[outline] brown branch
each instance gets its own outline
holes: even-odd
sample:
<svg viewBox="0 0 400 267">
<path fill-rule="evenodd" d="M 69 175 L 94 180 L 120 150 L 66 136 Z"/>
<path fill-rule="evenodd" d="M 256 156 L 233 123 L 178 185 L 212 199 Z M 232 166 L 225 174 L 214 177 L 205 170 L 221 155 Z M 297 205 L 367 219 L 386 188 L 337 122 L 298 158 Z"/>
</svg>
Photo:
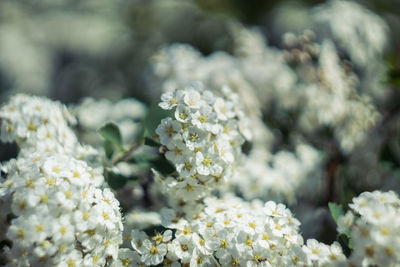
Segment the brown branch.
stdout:
<svg viewBox="0 0 400 267">
<path fill-rule="evenodd" d="M 139 146 L 140 148 L 140 144 L 135 144 L 131 146 L 128 151 L 127 151 L 123 154 L 118 157 L 113 161 L 113 165 L 115 165 L 126 160 Z"/>
</svg>

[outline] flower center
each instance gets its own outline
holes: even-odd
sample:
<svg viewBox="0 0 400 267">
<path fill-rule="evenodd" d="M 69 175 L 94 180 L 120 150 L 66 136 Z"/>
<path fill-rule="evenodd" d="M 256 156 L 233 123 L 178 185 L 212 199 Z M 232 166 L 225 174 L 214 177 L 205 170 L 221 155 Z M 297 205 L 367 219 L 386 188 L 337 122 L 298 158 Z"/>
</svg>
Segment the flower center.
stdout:
<svg viewBox="0 0 400 267">
<path fill-rule="evenodd" d="M 212 161 L 209 157 L 205 157 L 202 162 L 203 165 L 205 166 L 209 166 L 212 162 Z"/>
<path fill-rule="evenodd" d="M 198 118 L 198 120 L 202 123 L 208 122 L 207 121 L 207 117 L 203 115 L 200 115 Z"/>
</svg>

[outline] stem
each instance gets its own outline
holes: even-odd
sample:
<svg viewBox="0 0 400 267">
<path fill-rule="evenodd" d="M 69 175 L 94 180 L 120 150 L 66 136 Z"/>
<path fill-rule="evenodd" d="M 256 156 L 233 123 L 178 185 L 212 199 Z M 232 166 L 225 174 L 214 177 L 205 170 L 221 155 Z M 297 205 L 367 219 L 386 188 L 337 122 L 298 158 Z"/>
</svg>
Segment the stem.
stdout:
<svg viewBox="0 0 400 267">
<path fill-rule="evenodd" d="M 128 151 L 127 151 L 123 154 L 118 157 L 114 160 L 113 161 L 113 165 L 115 165 L 126 160 L 139 146 L 140 148 L 140 144 L 135 144 L 131 146 Z"/>
</svg>

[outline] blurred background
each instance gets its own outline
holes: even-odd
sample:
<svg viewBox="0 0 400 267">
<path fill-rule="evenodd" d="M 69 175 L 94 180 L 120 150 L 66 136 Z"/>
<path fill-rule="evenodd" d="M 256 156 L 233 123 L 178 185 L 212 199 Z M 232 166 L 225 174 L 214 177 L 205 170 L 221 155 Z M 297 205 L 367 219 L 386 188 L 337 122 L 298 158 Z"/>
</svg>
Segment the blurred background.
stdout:
<svg viewBox="0 0 400 267">
<path fill-rule="evenodd" d="M 207 69 L 225 70 L 223 77 L 213 77 L 211 84 L 221 78 L 236 81 L 237 90 L 246 103 L 249 116 L 260 118 L 263 126 L 252 144 L 246 149 L 250 157 L 262 160 L 260 173 L 269 173 L 275 182 L 288 176 L 297 178 L 292 184 L 270 182 L 263 184 L 270 190 L 258 185 L 260 174 L 250 173 L 254 161 L 243 170 L 244 175 L 255 176 L 244 188 L 253 186 L 266 192 L 236 192 L 247 199 L 261 198 L 265 200 L 274 199 L 289 204 L 301 221 L 305 238 L 316 237 L 321 241 L 335 240 L 335 226 L 327 209 L 327 202 L 346 203 L 363 191 L 377 189 L 400 191 L 400 0 L 347 1 L 341 5 L 345 1 L 206 0 L 0 0 L 0 99 L 3 104 L 12 94 L 23 93 L 45 96 L 72 106 L 80 105 L 86 96 L 115 102 L 128 97 L 136 98 L 146 106 L 158 101 L 160 94 L 184 80 L 180 75 L 187 70 L 196 77 L 210 77 L 195 66 L 203 61 L 214 62 Z M 332 114 L 343 101 L 350 101 L 352 109 L 345 109 L 339 119 L 322 118 L 323 126 L 315 128 L 313 114 L 325 111 L 325 103 L 332 101 L 331 95 L 324 96 L 324 102 L 312 101 L 315 94 L 312 84 L 320 87 L 343 78 L 347 87 L 353 87 L 332 109 Z M 334 77 L 332 81 L 315 81 L 314 73 L 321 73 L 317 63 L 324 65 L 324 59 L 319 58 L 319 50 L 339 62 L 345 77 Z M 256 65 L 241 59 L 267 53 L 265 62 Z M 2 146 L 2 159 L 9 158 L 13 147 Z M 77 113 L 81 123 L 95 113 L 92 109 L 88 114 Z M 359 124 L 365 132 L 364 142 L 358 142 Z M 293 43 L 299 43 L 312 50 L 305 53 Z M 305 106 L 313 106 L 300 117 L 299 112 Z M 142 112 L 131 116 L 137 121 L 144 117 Z M 328 53 L 336 47 L 338 60 Z M 264 151 L 253 151 L 258 141 Z M 97 109 L 111 108 L 108 102 Z M 248 83 L 241 87 L 242 75 Z M 326 228 L 311 226 L 329 224 Z M 325 65 L 325 73 L 333 70 Z M 303 88 L 306 94 L 297 94 Z M 92 122 L 94 131 L 98 125 Z M 258 100 L 254 107 L 253 98 Z M 122 198 L 126 191 L 120 191 Z"/>
<path fill-rule="evenodd" d="M 281 46 L 282 34 L 286 32 L 300 33 L 313 25 L 309 13 L 312 8 L 325 2 L 314 0 L 307 1 L 217 0 L 117 0 L 113 1 L 101 0 L 76 1 L 72 0 L 31 0 L 27 1 L 1 0 L 0 5 L 0 90 L 2 99 L 7 99 L 7 95 L 23 92 L 51 97 L 66 103 L 78 102 L 84 96 L 104 97 L 115 100 L 131 95 L 145 102 L 152 102 L 161 91 L 156 88 L 149 88 L 147 81 L 151 56 L 161 47 L 173 43 L 188 43 L 205 55 L 220 50 L 232 53 L 233 42 L 229 26 L 232 21 L 237 21 L 249 26 L 258 26 L 267 39 L 270 46 Z M 395 0 L 372 0 L 358 2 L 384 18 L 390 27 L 390 43 L 386 53 L 389 61 L 399 66 L 399 57 L 400 2 Z"/>
</svg>

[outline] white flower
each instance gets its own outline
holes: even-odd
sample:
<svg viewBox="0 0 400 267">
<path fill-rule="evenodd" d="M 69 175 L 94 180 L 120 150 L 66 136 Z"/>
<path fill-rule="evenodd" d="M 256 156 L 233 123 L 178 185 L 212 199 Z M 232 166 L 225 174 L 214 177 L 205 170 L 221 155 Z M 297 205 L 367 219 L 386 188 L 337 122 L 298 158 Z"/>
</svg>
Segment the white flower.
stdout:
<svg viewBox="0 0 400 267">
<path fill-rule="evenodd" d="M 141 259 L 146 265 L 155 265 L 160 264 L 163 260 L 167 252 L 167 246 L 163 243 L 157 245 L 152 243 L 149 239 L 145 239 L 143 243 L 143 247 Z"/>
<path fill-rule="evenodd" d="M 195 174 L 196 172 L 196 165 L 195 158 L 185 155 L 182 159 L 182 161 L 176 164 L 176 168 L 182 177 L 186 178 L 191 176 Z"/>
<path fill-rule="evenodd" d="M 224 101 L 222 98 L 218 97 L 215 101 L 213 107 L 216 112 L 217 116 L 218 119 L 222 121 L 227 121 L 225 120 L 231 119 L 236 115 L 233 109 L 233 103 Z"/>
<path fill-rule="evenodd" d="M 156 128 L 156 132 L 159 136 L 162 144 L 167 145 L 175 138 L 180 135 L 179 134 L 181 129 L 182 128 L 180 123 L 171 119 L 172 118 L 166 118 L 161 121 L 160 125 Z"/>
<path fill-rule="evenodd" d="M 192 254 L 194 247 L 191 237 L 185 236 L 186 235 L 181 235 L 172 241 L 171 248 L 174 253 L 182 262 L 183 263 L 189 263 L 192 256 Z"/>
<path fill-rule="evenodd" d="M 182 123 L 186 123 L 190 121 L 191 119 L 191 110 L 189 107 L 182 105 L 178 105 L 175 111 L 175 119 L 180 122 Z"/>
<path fill-rule="evenodd" d="M 208 131 L 217 134 L 218 132 L 221 128 L 221 126 L 217 124 L 217 116 L 210 106 L 206 105 L 202 105 L 198 111 L 193 114 L 192 119 L 192 123 L 197 127 L 202 130 Z"/>
<path fill-rule="evenodd" d="M 192 126 L 190 126 L 182 135 L 186 145 L 189 150 L 194 150 L 197 148 L 201 148 L 206 142 L 207 133 L 204 131 L 196 127 Z"/>
<path fill-rule="evenodd" d="M 52 238 L 56 245 L 59 241 L 60 243 L 67 242 L 67 243 L 73 241 L 75 232 L 74 226 L 70 220 L 70 217 L 67 215 L 62 215 L 52 226 L 52 232 L 53 230 Z"/>
<path fill-rule="evenodd" d="M 167 145 L 168 150 L 165 154 L 165 157 L 170 161 L 174 163 L 181 162 L 184 156 L 184 155 L 188 154 L 187 148 L 185 144 L 182 140 L 176 139 L 175 139 Z"/>
<path fill-rule="evenodd" d="M 132 237 L 131 243 L 132 247 L 137 251 L 140 252 L 144 249 L 143 244 L 144 240 L 148 239 L 148 237 L 146 233 L 142 231 L 136 230 L 138 229 L 133 229 L 131 233 L 131 239 Z"/>
<path fill-rule="evenodd" d="M 54 266 L 61 267 L 80 266 L 82 261 L 82 254 L 80 251 L 73 249 L 75 250 L 73 250 L 65 256 L 54 261 L 57 262 L 58 263 Z"/>
<path fill-rule="evenodd" d="M 349 230 L 349 229 L 352 225 L 354 221 L 354 214 L 351 212 L 347 212 L 346 214 L 338 219 L 338 227 L 337 229 L 339 233 L 343 233 Z"/>
<path fill-rule="evenodd" d="M 186 105 L 192 109 L 198 109 L 203 106 L 203 101 L 201 97 L 200 92 L 192 87 L 188 87 L 184 92 L 184 95 L 183 100 Z"/>
<path fill-rule="evenodd" d="M 195 179 L 189 178 L 182 181 L 178 182 L 174 188 L 174 191 L 184 200 L 188 200 L 197 199 L 206 192 L 206 188 L 200 184 L 197 183 L 199 182 Z"/>
<path fill-rule="evenodd" d="M 212 252 L 212 250 L 209 245 L 206 241 L 206 240 L 201 237 L 197 234 L 194 234 L 193 237 L 193 242 L 195 245 L 195 250 L 199 252 L 203 255 L 210 255 Z"/>
<path fill-rule="evenodd" d="M 118 254 L 118 260 L 121 265 L 119 266 L 133 266 L 137 265 L 141 262 L 140 257 L 140 255 L 135 251 L 125 248 L 120 248 Z"/>
<path fill-rule="evenodd" d="M 268 201 L 265 205 L 264 210 L 265 214 L 269 215 L 270 216 L 285 216 L 287 215 L 287 211 L 284 205 L 282 204 L 278 204 L 278 206 L 275 202 L 271 201 Z"/>
<path fill-rule="evenodd" d="M 308 258 L 312 261 L 317 261 L 317 262 L 326 257 L 329 255 L 329 250 L 326 245 L 323 244 L 314 239 L 311 239 L 307 240 L 307 245 L 303 247 L 304 252 L 308 255 Z"/>
<path fill-rule="evenodd" d="M 172 236 L 172 231 L 170 230 L 166 230 L 163 234 L 159 233 L 158 233 L 154 236 L 151 238 L 157 245 L 163 242 L 166 243 L 171 240 Z"/>
<path fill-rule="evenodd" d="M 180 103 L 184 100 L 183 99 L 184 95 L 182 91 L 178 90 L 176 90 L 172 92 L 167 92 L 162 95 L 161 98 L 162 101 L 159 105 L 162 109 L 169 110 L 175 107 Z"/>
<path fill-rule="evenodd" d="M 221 174 L 223 169 L 218 163 L 219 163 L 219 159 L 217 155 L 215 154 L 204 154 L 201 152 L 197 152 L 196 154 L 196 158 L 197 172 L 202 175 L 216 175 Z"/>
</svg>

